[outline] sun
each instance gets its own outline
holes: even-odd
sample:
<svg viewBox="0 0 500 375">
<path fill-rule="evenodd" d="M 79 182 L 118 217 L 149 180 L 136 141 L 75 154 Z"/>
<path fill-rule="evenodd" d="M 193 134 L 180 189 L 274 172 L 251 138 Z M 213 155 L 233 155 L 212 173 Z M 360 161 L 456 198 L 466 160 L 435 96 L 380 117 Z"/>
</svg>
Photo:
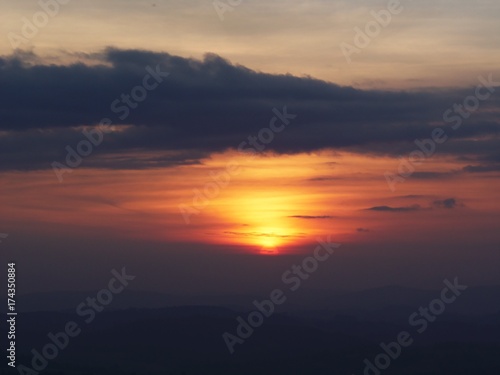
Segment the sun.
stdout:
<svg viewBox="0 0 500 375">
<path fill-rule="evenodd" d="M 262 247 L 268 249 L 273 249 L 277 247 L 278 242 L 277 238 L 270 235 L 267 235 L 267 236 L 260 238 L 259 237 L 259 242 Z"/>
<path fill-rule="evenodd" d="M 262 232 L 254 238 L 255 244 L 260 247 L 260 254 L 267 255 L 275 255 L 279 254 L 279 246 L 283 244 L 283 239 L 281 235 L 273 232 L 267 231 Z"/>
</svg>

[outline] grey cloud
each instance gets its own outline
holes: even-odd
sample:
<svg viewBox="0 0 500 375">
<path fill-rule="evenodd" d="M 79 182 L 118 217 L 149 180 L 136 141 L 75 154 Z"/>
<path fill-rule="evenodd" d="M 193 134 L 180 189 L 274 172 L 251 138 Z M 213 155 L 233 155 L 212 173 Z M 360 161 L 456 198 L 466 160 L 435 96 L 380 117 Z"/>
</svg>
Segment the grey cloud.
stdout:
<svg viewBox="0 0 500 375">
<path fill-rule="evenodd" d="M 417 92 L 395 92 L 375 90 L 360 90 L 306 77 L 266 74 L 233 64 L 216 55 L 208 54 L 202 61 L 163 53 L 110 48 L 92 57 L 100 59 L 97 65 L 74 64 L 66 66 L 42 65 L 34 55 L 17 55 L 0 58 L 0 131 L 7 132 L 0 137 L 0 169 L 34 169 L 50 167 L 51 161 L 64 159 L 66 145 L 74 147 L 83 137 L 74 127 L 82 125 L 94 125 L 108 116 L 117 127 L 128 125 L 123 131 L 107 134 L 95 154 L 85 160 L 84 166 L 108 167 L 104 156 L 134 152 L 157 153 L 159 160 L 128 161 L 124 158 L 109 165 L 114 168 L 147 168 L 184 162 L 165 160 L 164 152 L 175 152 L 186 157 L 186 163 L 192 163 L 209 154 L 233 148 L 268 125 L 273 116 L 272 109 L 287 107 L 289 113 L 298 114 L 297 118 L 267 146 L 266 150 L 281 153 L 296 153 L 327 149 L 343 149 L 363 153 L 395 155 L 405 149 L 411 150 L 413 139 L 429 137 L 430 125 L 441 119 L 443 111 L 469 94 L 470 90 L 432 90 Z M 481 153 L 486 159 L 498 150 L 498 141 L 488 139 L 474 144 L 464 139 L 473 136 L 486 137 L 497 133 L 500 128 L 494 113 L 477 112 L 454 136 L 454 140 L 440 146 L 442 151 L 458 155 Z M 109 108 L 112 102 L 142 82 L 148 66 L 170 72 L 169 77 L 122 120 Z M 491 105 L 498 104 L 492 99 Z"/>
<path fill-rule="evenodd" d="M 438 208 L 442 208 L 451 209 L 456 208 L 458 205 L 458 203 L 456 199 L 454 198 L 449 198 L 447 199 L 441 200 L 437 200 L 433 202 L 433 205 Z"/>
<path fill-rule="evenodd" d="M 421 206 L 417 204 L 410 206 L 397 207 L 385 206 L 378 206 L 372 207 L 368 209 L 366 209 L 371 211 L 388 212 L 412 212 L 421 210 Z"/>
<path fill-rule="evenodd" d="M 299 215 L 295 215 L 293 216 L 289 216 L 290 218 L 303 219 L 311 220 L 324 219 L 332 219 L 336 217 L 334 216 L 315 216 Z"/>
</svg>

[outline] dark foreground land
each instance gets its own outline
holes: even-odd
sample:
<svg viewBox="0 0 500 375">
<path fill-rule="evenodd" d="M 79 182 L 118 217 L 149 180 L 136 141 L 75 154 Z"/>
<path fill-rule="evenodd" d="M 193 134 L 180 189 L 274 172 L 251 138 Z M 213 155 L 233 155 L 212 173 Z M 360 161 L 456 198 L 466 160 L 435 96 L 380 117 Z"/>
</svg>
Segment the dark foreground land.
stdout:
<svg viewBox="0 0 500 375">
<path fill-rule="evenodd" d="M 239 375 L 246 374 L 273 375 L 290 374 L 401 375 L 500 375 L 500 300 L 498 287 L 473 291 L 442 314 L 424 325 L 420 315 L 410 323 L 409 318 L 419 307 L 427 304 L 432 293 L 392 289 L 349 296 L 331 302 L 331 309 L 280 311 L 268 318 L 242 343 L 236 344 L 234 354 L 230 354 L 222 336 L 225 331 L 236 335 L 238 316 L 247 317 L 251 307 L 251 300 L 246 310 L 221 306 L 211 307 L 198 306 L 105 310 L 97 314 L 89 325 L 71 309 L 52 311 L 25 312 L 18 315 L 17 355 L 16 362 L 32 369 L 33 349 L 41 353 L 45 345 L 51 342 L 46 334 L 60 332 L 70 320 L 78 323 L 82 333 L 71 339 L 41 373 L 52 374 L 134 374 Z M 385 370 L 366 369 L 366 360 L 374 363 L 376 357 L 383 352 L 380 343 L 387 344 L 394 357 Z M 400 352 L 393 343 L 402 332 L 406 332 L 406 347 L 401 346 Z M 19 373 L 3 366 L 3 373 Z"/>
</svg>

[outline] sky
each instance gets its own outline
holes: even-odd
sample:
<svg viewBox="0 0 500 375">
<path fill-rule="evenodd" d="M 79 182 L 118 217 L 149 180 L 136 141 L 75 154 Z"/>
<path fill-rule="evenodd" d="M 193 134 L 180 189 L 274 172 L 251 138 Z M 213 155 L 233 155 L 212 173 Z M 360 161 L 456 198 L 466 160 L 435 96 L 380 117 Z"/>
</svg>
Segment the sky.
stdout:
<svg viewBox="0 0 500 375">
<path fill-rule="evenodd" d="M 342 246 L 310 282 L 311 289 L 358 290 L 393 284 L 433 289 L 445 279 L 461 275 L 472 285 L 498 284 L 500 203 L 499 103 L 500 77 L 498 44 L 500 3 L 486 0 L 401 1 L 397 6 L 386 1 L 245 1 L 232 3 L 191 0 L 177 1 L 88 1 L 51 2 L 46 15 L 37 1 L 2 1 L 0 36 L 0 232 L 9 234 L 0 244 L 6 255 L 17 260 L 27 275 L 20 282 L 25 292 L 97 289 L 113 267 L 126 266 L 139 275 L 135 288 L 169 293 L 214 294 L 253 292 L 277 283 L 282 272 L 313 252 L 319 240 L 329 238 Z M 386 16 L 384 25 L 374 23 Z"/>
</svg>

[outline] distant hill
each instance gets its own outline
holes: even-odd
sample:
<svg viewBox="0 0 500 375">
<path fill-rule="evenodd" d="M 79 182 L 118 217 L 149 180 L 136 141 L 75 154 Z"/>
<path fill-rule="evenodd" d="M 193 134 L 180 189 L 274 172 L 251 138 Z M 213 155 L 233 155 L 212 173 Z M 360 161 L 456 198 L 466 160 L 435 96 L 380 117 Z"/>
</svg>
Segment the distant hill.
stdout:
<svg viewBox="0 0 500 375">
<path fill-rule="evenodd" d="M 73 312 L 47 312 L 25 313 L 19 315 L 18 363 L 29 365 L 32 357 L 30 349 L 40 350 L 48 341 L 47 332 L 59 332 L 69 320 L 79 321 L 82 331 L 57 358 L 51 361 L 47 374 L 98 375 L 161 375 L 224 375 L 243 374 L 278 375 L 363 374 L 365 358 L 372 359 L 381 352 L 380 342 L 392 342 L 401 330 L 408 329 L 408 325 L 375 318 L 364 319 L 347 315 L 325 315 L 321 318 L 301 317 L 278 313 L 265 320 L 244 343 L 238 344 L 233 355 L 229 353 L 222 337 L 223 332 L 236 333 L 236 316 L 246 316 L 243 312 L 220 307 L 193 306 L 155 309 L 132 309 L 100 312 L 92 323 L 87 325 Z M 500 373 L 500 313 L 479 318 L 470 317 L 440 317 L 422 336 L 415 336 L 415 342 L 382 374 L 395 375 L 496 375 Z"/>
<path fill-rule="evenodd" d="M 320 291 L 307 291 L 307 293 L 290 293 L 287 302 L 280 308 L 281 312 L 303 313 L 308 315 L 315 311 L 325 311 L 329 316 L 333 312 L 340 314 L 353 314 L 359 316 L 379 314 L 391 318 L 401 316 L 401 311 L 410 313 L 419 307 L 429 304 L 432 300 L 440 296 L 440 291 L 422 290 L 403 287 L 391 286 L 362 291 L 342 294 Z M 261 295 L 193 296 L 185 296 L 127 290 L 115 297 L 113 301 L 106 309 L 111 310 L 117 310 L 133 308 L 156 308 L 199 305 L 224 307 L 236 310 L 248 310 L 253 309 L 252 302 L 256 299 L 261 300 L 269 297 L 265 293 Z M 19 295 L 17 299 L 18 311 L 30 312 L 39 311 L 74 311 L 77 305 L 88 298 L 95 296 L 96 292 L 60 292 Z M 500 313 L 500 286 L 488 286 L 486 287 L 470 287 L 453 303 L 446 308 L 449 313 L 478 315 Z"/>
</svg>

